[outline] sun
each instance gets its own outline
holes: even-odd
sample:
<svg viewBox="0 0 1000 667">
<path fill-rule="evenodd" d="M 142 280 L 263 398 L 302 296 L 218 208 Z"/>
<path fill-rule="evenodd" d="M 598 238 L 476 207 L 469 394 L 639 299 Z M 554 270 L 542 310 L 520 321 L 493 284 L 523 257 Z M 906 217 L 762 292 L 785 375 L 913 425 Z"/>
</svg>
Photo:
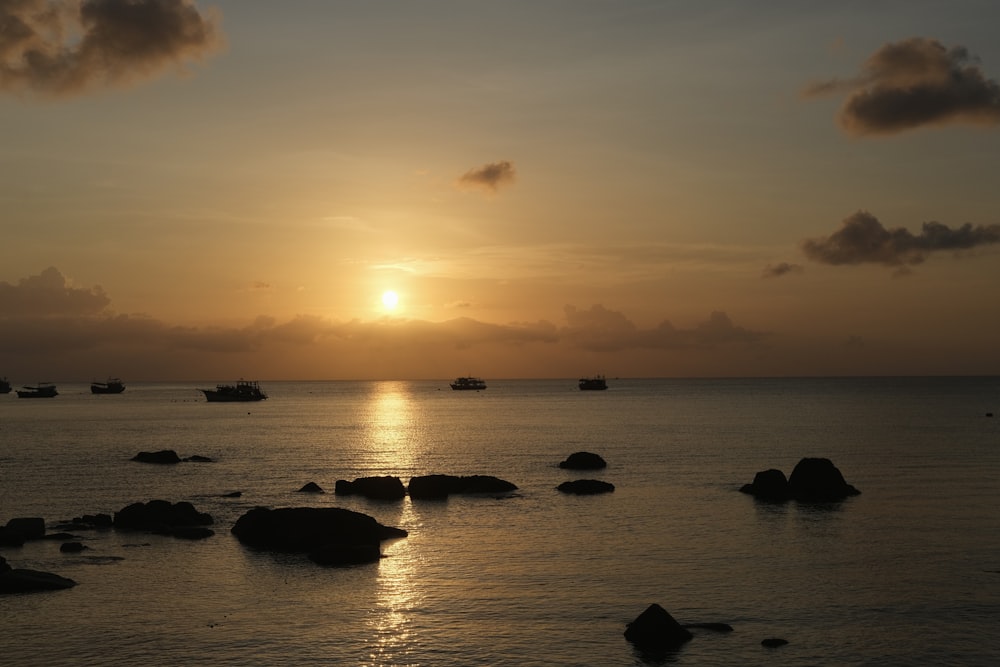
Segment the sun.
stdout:
<svg viewBox="0 0 1000 667">
<path fill-rule="evenodd" d="M 399 300 L 398 294 L 394 291 L 388 290 L 382 294 L 382 302 L 385 308 L 389 310 L 395 309 L 398 304 Z"/>
</svg>

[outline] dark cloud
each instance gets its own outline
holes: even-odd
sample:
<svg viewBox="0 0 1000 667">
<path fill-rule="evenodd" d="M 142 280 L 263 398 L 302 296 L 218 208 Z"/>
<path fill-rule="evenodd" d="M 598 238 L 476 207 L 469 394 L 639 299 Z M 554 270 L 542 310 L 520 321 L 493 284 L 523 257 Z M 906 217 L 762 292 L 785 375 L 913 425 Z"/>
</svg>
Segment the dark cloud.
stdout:
<svg viewBox="0 0 1000 667">
<path fill-rule="evenodd" d="M 964 46 L 948 48 L 936 40 L 915 37 L 898 42 L 885 44 L 867 59 L 859 76 L 850 80 L 832 80 L 810 84 L 802 93 L 808 97 L 846 92 L 847 96 L 838 115 L 838 122 L 844 131 L 854 136 L 887 135 L 920 127 L 956 123 L 994 125 L 1000 122 L 1000 85 L 987 77 Z"/>
<path fill-rule="evenodd" d="M 785 262 L 781 262 L 776 264 L 770 264 L 765 267 L 762 272 L 762 278 L 774 278 L 793 273 L 800 273 L 804 270 L 801 265 Z"/>
<path fill-rule="evenodd" d="M 468 171 L 457 179 L 457 185 L 461 188 L 484 189 L 495 193 L 500 187 L 513 182 L 516 176 L 516 172 L 513 163 L 509 161 L 504 160 L 487 164 Z"/>
<path fill-rule="evenodd" d="M 74 95 L 105 87 L 128 85 L 156 76 L 172 66 L 181 69 L 186 62 L 199 59 L 221 48 L 223 41 L 215 12 L 203 13 L 189 0 L 0 0 L 0 91 L 25 92 L 53 96 Z"/>
<path fill-rule="evenodd" d="M 920 234 L 915 235 L 904 228 L 886 229 L 877 218 L 867 211 L 858 211 L 844 220 L 840 229 L 828 236 L 802 241 L 802 249 L 806 256 L 813 261 L 833 265 L 849 265 L 871 263 L 897 267 L 920 264 L 932 252 L 968 250 L 985 245 L 1000 243 L 1000 225 L 974 226 L 968 223 L 954 229 L 937 222 L 924 222 Z"/>
<path fill-rule="evenodd" d="M 53 266 L 34 276 L 22 279 L 15 285 L 0 281 L 0 322 L 14 318 L 31 317 L 82 316 L 101 314 L 110 304 L 110 300 L 101 287 L 87 288 L 75 288 L 68 284 L 64 276 Z"/>
</svg>

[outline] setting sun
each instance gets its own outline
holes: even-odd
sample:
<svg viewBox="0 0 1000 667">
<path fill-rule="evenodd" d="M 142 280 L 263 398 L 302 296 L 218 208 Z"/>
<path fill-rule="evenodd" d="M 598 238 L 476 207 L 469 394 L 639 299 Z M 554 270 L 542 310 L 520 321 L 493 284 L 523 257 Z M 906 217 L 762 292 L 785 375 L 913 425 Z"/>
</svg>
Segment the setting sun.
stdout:
<svg viewBox="0 0 1000 667">
<path fill-rule="evenodd" d="M 397 306 L 399 299 L 398 294 L 394 291 L 390 290 L 384 292 L 382 296 L 382 303 L 386 309 L 393 309 Z"/>
</svg>

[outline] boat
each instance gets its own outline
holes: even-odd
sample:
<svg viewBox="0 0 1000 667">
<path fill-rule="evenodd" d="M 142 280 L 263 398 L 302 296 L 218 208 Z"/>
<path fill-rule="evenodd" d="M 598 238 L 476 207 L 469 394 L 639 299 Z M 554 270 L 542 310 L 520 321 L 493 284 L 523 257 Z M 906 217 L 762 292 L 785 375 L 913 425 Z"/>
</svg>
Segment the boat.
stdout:
<svg viewBox="0 0 1000 667">
<path fill-rule="evenodd" d="M 50 383 L 40 383 L 36 386 L 26 386 L 16 391 L 18 398 L 47 398 L 54 397 L 58 395 L 55 385 Z"/>
<path fill-rule="evenodd" d="M 94 394 L 117 394 L 121 393 L 125 390 L 125 386 L 121 380 L 117 378 L 110 378 L 105 382 L 91 382 L 91 392 Z"/>
<path fill-rule="evenodd" d="M 5 376 L 4 378 L 0 378 L 0 393 L 6 394 L 11 392 L 12 387 L 10 383 Z"/>
<path fill-rule="evenodd" d="M 604 390 L 608 389 L 605 377 L 602 375 L 597 375 L 589 378 L 581 378 L 579 381 L 579 390 Z"/>
<path fill-rule="evenodd" d="M 487 387 L 486 383 L 480 378 L 476 377 L 459 377 L 449 385 L 454 390 L 485 390 Z"/>
<path fill-rule="evenodd" d="M 208 402 L 244 402 L 264 400 L 268 398 L 257 381 L 249 381 L 240 379 L 236 384 L 218 384 L 215 389 L 201 389 L 205 396 Z"/>
</svg>

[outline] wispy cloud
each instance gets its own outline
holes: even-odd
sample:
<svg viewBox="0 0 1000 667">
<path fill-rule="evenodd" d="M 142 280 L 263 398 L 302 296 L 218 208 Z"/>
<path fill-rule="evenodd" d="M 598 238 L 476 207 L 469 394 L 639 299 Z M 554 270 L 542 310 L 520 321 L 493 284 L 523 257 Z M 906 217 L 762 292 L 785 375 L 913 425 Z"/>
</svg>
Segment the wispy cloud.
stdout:
<svg viewBox="0 0 1000 667">
<path fill-rule="evenodd" d="M 502 160 L 471 169 L 457 179 L 456 184 L 460 189 L 481 189 L 492 193 L 497 191 L 501 187 L 513 183 L 516 177 L 516 171 L 512 161 Z"/>
<path fill-rule="evenodd" d="M 801 265 L 785 262 L 781 262 L 776 264 L 768 264 L 762 271 L 761 278 L 775 278 L 791 274 L 802 273 L 804 269 Z"/>
<path fill-rule="evenodd" d="M 184 63 L 205 57 L 221 48 L 224 41 L 218 25 L 220 16 L 214 12 L 203 13 L 189 0 L 3 0 L 0 8 L 0 91 L 23 92 L 45 96 L 72 96 L 104 88 L 130 85 L 156 76 L 172 66 L 182 71 Z"/>
<path fill-rule="evenodd" d="M 985 75 L 974 56 L 963 46 L 948 47 L 933 39 L 915 37 L 883 45 L 866 60 L 859 75 L 850 79 L 834 79 L 812 83 L 803 90 L 803 96 L 810 97 L 847 93 L 838 116 L 838 123 L 846 133 L 856 136 L 888 135 L 922 127 L 959 123 L 994 125 L 1000 123 L 1000 85 Z"/>
<path fill-rule="evenodd" d="M 802 241 L 802 250 L 809 259 L 823 264 L 836 265 L 878 264 L 894 267 L 919 264 L 925 261 L 928 255 L 934 252 L 968 250 L 983 246 L 1000 243 L 1000 225 L 974 226 L 968 223 L 956 228 L 951 228 L 939 222 L 924 222 L 920 234 L 914 234 L 904 228 L 886 229 L 876 217 L 867 211 L 858 211 L 842 221 L 841 228 L 828 236 Z"/>
</svg>

